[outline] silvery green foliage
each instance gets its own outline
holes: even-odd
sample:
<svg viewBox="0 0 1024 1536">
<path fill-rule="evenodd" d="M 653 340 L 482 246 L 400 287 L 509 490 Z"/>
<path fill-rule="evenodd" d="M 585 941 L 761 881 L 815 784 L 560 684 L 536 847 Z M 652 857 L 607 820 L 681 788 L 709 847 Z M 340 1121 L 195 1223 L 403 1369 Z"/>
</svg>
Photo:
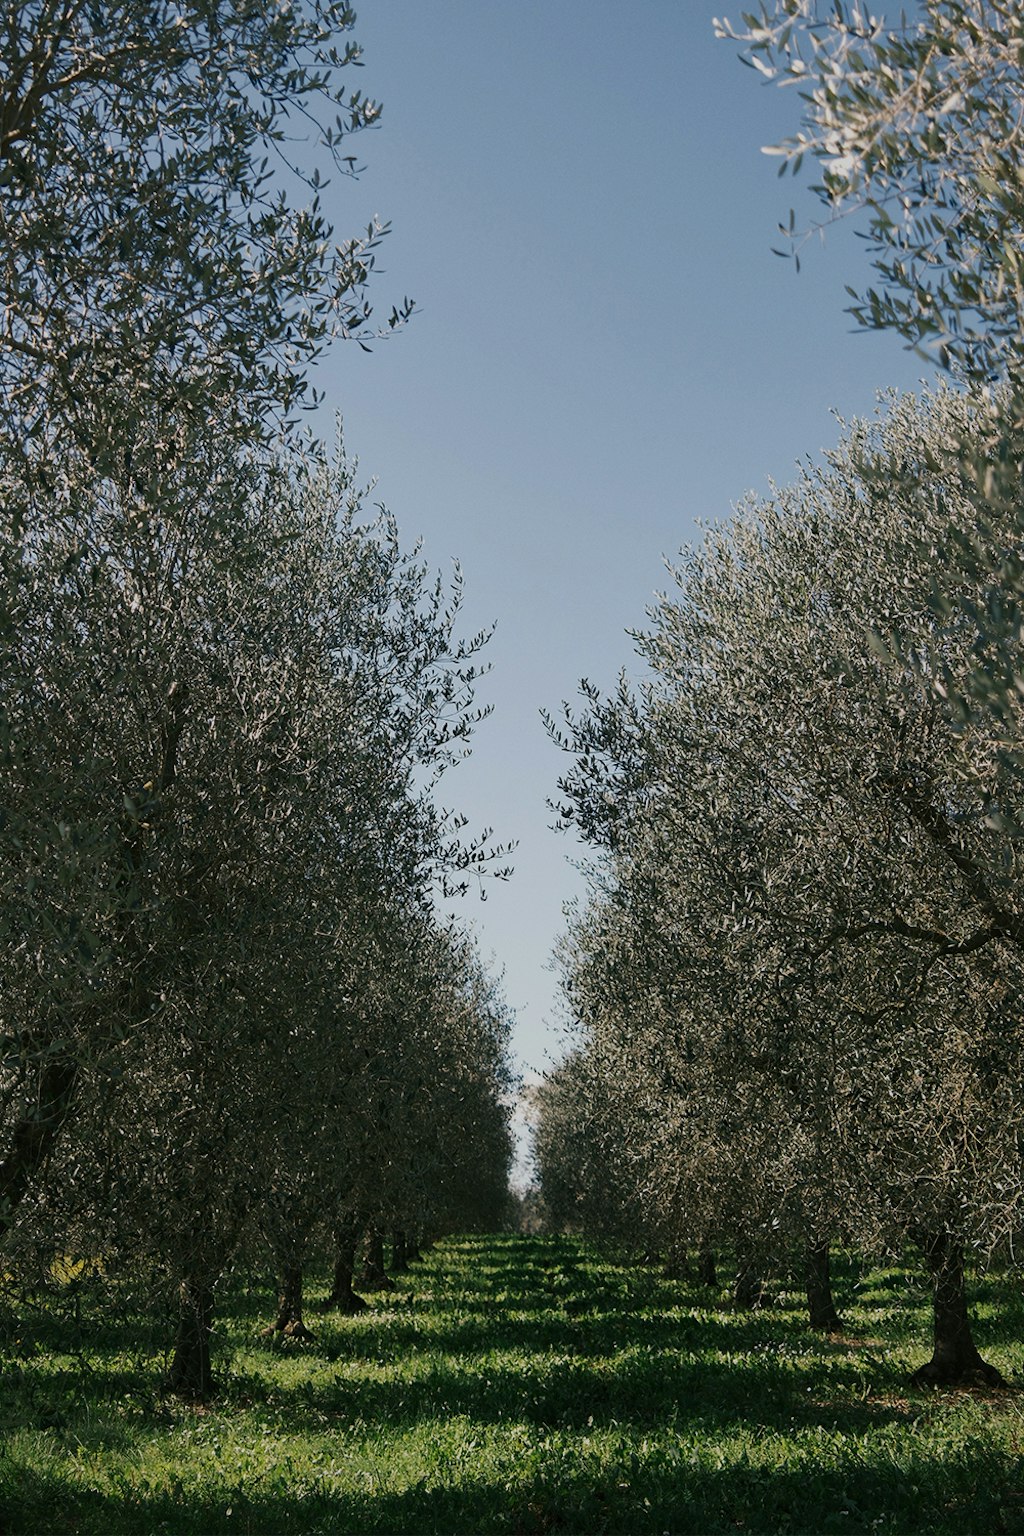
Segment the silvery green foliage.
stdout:
<svg viewBox="0 0 1024 1536">
<path fill-rule="evenodd" d="M 436 579 L 383 513 L 373 518 L 343 456 L 335 464 L 293 430 L 309 363 L 330 335 L 364 336 L 371 315 L 363 295 L 382 228 L 338 245 L 319 204 L 320 169 L 355 170 L 342 138 L 378 120 L 378 106 L 341 88 L 339 71 L 359 65 L 351 8 L 331 0 L 100 7 L 32 0 L 4 12 L 5 79 L 0 89 L 0 400 L 0 772 L 1 778 L 0 1231 L 50 1252 L 60 1230 L 109 1257 L 150 1258 L 198 1293 L 206 1290 L 262 1206 L 294 1197 L 293 1216 L 346 1196 L 354 1177 L 385 1190 L 389 1209 L 412 1201 L 416 1160 L 433 1172 L 432 1211 L 466 1202 L 474 1179 L 500 1185 L 509 1153 L 502 1076 L 507 1023 L 464 942 L 436 922 L 434 896 L 464 889 L 497 852 L 436 803 L 436 784 L 483 718 L 473 701 L 483 635 L 457 638 L 462 578 Z"/>
<path fill-rule="evenodd" d="M 741 26 L 718 22 L 719 34 L 739 41 L 748 62 L 769 79 L 797 87 L 803 106 L 803 126 L 791 140 L 770 149 L 795 171 L 810 156 L 823 171 L 816 191 L 832 217 L 849 211 L 866 213 L 869 251 L 879 284 L 853 296 L 852 314 L 861 325 L 892 330 L 973 386 L 1000 383 L 969 441 L 949 446 L 969 470 L 977 513 L 972 527 L 961 527 L 945 544 L 949 578 L 937 580 L 933 601 L 940 613 L 950 613 L 968 587 L 977 658 L 954 691 L 940 678 L 949 708 L 964 715 L 983 711 L 1019 772 L 1021 747 L 1015 717 L 1023 677 L 1015 661 L 1023 628 L 1019 490 L 1024 453 L 1022 264 L 1024 91 L 1024 17 L 1016 0 L 927 0 L 889 23 L 858 3 L 817 4 L 817 0 L 776 0 L 743 17 Z M 795 245 L 801 238 L 793 212 L 784 231 Z"/>
<path fill-rule="evenodd" d="M 305 366 L 332 332 L 359 335 L 370 317 L 363 291 L 383 228 L 338 243 L 319 201 L 323 172 L 350 173 L 356 164 L 344 151 L 347 134 L 378 121 L 379 106 L 344 87 L 340 72 L 360 65 L 359 46 L 341 40 L 355 22 L 351 8 L 338 0 L 292 0 L 257 6 L 238 0 L 145 4 L 124 0 L 102 6 L 52 0 L 7 0 L 2 16 L 4 67 L 0 98 L 0 388 L 8 445 L 32 444 L 37 456 L 53 434 L 75 431 L 105 469 L 125 404 L 124 381 L 135 381 L 134 409 L 143 415 L 172 401 L 203 416 L 215 401 L 224 428 L 245 432 L 287 416 L 306 396 Z"/>
<path fill-rule="evenodd" d="M 747 59 L 764 77 L 798 89 L 803 105 L 803 124 L 793 138 L 769 150 L 795 170 L 807 156 L 817 161 L 822 173 L 816 191 L 832 214 L 862 208 L 868 215 L 869 247 L 881 285 L 854 299 L 853 314 L 862 325 L 891 329 L 978 380 L 1016 372 L 1023 337 L 1021 228 L 1024 221 L 1022 51 L 1024 47 L 1024 17 L 1016 0 L 928 0 L 890 22 L 860 3 L 776 0 L 743 17 L 740 26 L 717 22 L 718 33 L 740 42 Z"/>
<path fill-rule="evenodd" d="M 300 1118 L 299 1145 L 279 1162 L 275 1185 L 290 1169 L 291 1211 L 304 1203 L 321 1227 L 308 1220 L 303 1236 L 308 1250 L 340 1206 L 389 1230 L 429 1232 L 493 1221 L 501 1215 L 511 1158 L 509 1119 L 513 1085 L 508 1064 L 510 1015 L 464 934 L 384 894 L 376 919 L 351 932 L 359 947 L 346 952 L 338 991 L 345 1001 L 334 1019 L 325 1019 L 316 1032 L 322 1058 L 327 1044 L 334 1081 L 328 1112 L 311 1132 L 306 1115 Z"/>
<path fill-rule="evenodd" d="M 321 1126 L 342 1124 L 367 1046 L 375 1040 L 398 1072 L 407 1028 L 399 978 L 372 961 L 378 932 L 428 924 L 433 888 L 462 880 L 486 858 L 435 806 L 431 782 L 472 731 L 476 644 L 455 638 L 459 599 L 400 547 L 390 520 L 365 521 L 352 469 L 309 448 L 280 455 L 238 448 L 230 434 L 154 418 L 121 472 L 98 483 L 92 463 L 70 443 L 2 554 L 12 614 L 2 669 L 5 879 L 0 896 L 4 981 L 1 1172 L 6 1226 L 49 1162 L 57 1203 L 105 1221 L 132 1248 L 182 1256 L 202 1250 L 205 1270 L 216 1271 L 272 1175 L 317 1149 Z M 30 1154 L 40 1133 L 49 1138 L 42 1159 Z"/>
<path fill-rule="evenodd" d="M 953 723 L 932 682 L 939 674 L 960 691 L 976 660 L 970 593 L 943 615 L 932 601 L 935 571 L 953 529 L 971 533 L 976 517 L 972 477 L 956 449 L 986 424 L 986 405 L 943 392 L 893 401 L 880 423 L 855 423 L 821 469 L 808 468 L 795 486 L 746 504 L 679 561 L 676 592 L 662 600 L 638 643 L 649 681 L 569 716 L 563 742 L 575 760 L 561 785 L 564 812 L 598 849 L 593 902 L 573 926 L 566 947 L 567 992 L 597 1074 L 611 1088 L 633 1200 L 654 1231 L 712 1241 L 717 1230 L 815 1240 L 832 1232 L 865 1243 L 896 1240 L 909 1229 L 945 1226 L 985 1245 L 1004 1239 L 1019 1216 L 1022 1028 L 1019 1003 L 1024 911 L 1020 847 L 1005 831 L 1020 816 L 1020 783 L 987 719 Z"/>
</svg>

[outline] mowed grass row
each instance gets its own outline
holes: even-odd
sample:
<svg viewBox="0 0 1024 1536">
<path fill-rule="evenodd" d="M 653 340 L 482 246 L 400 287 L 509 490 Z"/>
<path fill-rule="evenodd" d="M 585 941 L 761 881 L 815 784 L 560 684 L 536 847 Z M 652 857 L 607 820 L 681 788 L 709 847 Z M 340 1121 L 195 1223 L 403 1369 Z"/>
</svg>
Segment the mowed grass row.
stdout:
<svg viewBox="0 0 1024 1536">
<path fill-rule="evenodd" d="M 610 1261 L 574 1239 L 506 1236 L 448 1239 L 359 1317 L 322 1320 L 313 1346 L 272 1346 L 259 1338 L 271 1297 L 242 1288 L 223 1297 L 218 1330 L 219 1395 L 210 1408 L 191 1408 L 164 1394 L 155 1320 L 99 1310 L 103 1281 L 88 1281 L 76 1304 L 22 1315 L 27 1329 L 8 1340 L 0 1403 L 0 1530 L 9 1533 L 270 1533 L 655 1532 L 1024 1532 L 1024 1396 L 910 1393 L 905 1378 L 927 1355 L 929 1313 L 924 1286 L 904 1271 L 840 1272 L 839 1292 L 851 1330 L 843 1339 L 821 1340 L 803 1324 L 799 1292 L 777 1291 L 771 1306 L 755 1314 L 735 1313 L 720 1296 L 644 1268 Z M 1014 1380 L 1021 1371 L 1024 1312 L 1017 1280 L 993 1276 L 977 1287 L 977 1337 L 987 1356 Z"/>
</svg>

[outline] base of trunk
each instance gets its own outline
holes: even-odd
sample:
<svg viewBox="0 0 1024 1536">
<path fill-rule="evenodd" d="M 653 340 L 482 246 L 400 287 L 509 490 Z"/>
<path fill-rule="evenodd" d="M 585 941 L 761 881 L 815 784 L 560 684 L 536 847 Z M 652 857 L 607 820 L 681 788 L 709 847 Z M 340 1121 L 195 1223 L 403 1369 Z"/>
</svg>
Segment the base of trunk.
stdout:
<svg viewBox="0 0 1024 1536">
<path fill-rule="evenodd" d="M 368 1303 L 351 1289 L 346 1292 L 333 1292 L 318 1306 L 317 1310 L 324 1313 L 332 1311 L 336 1311 L 344 1315 L 354 1315 L 367 1309 Z"/>
<path fill-rule="evenodd" d="M 215 1388 L 211 1367 L 211 1344 L 213 1303 L 212 1292 L 207 1288 L 191 1282 L 182 1282 L 179 1293 L 179 1323 L 169 1375 L 169 1387 L 174 1394 L 189 1401 L 205 1402 L 213 1395 Z"/>
<path fill-rule="evenodd" d="M 313 1342 L 314 1336 L 306 1327 L 303 1320 L 303 1269 L 296 1265 L 288 1265 L 283 1268 L 278 1299 L 278 1311 L 274 1322 L 262 1331 L 262 1337 L 279 1337 L 298 1342 Z"/>
<path fill-rule="evenodd" d="M 687 1250 L 681 1246 L 671 1247 L 667 1253 L 663 1267 L 663 1273 L 666 1279 L 685 1282 L 691 1278 Z"/>
<path fill-rule="evenodd" d="M 714 1288 L 718 1285 L 715 1254 L 711 1249 L 703 1248 L 698 1252 L 697 1265 L 697 1280 L 700 1285 Z"/>
<path fill-rule="evenodd" d="M 980 1387 L 994 1389 L 1006 1388 L 1008 1384 L 998 1369 L 987 1362 L 979 1354 L 975 1360 L 960 1362 L 934 1358 L 910 1375 L 910 1384 L 915 1387 L 935 1388 L 946 1387 Z"/>
<path fill-rule="evenodd" d="M 841 1331 L 842 1323 L 835 1306 L 831 1286 L 829 1245 L 816 1243 L 808 1246 L 805 1256 L 805 1278 L 810 1328 L 827 1333 L 837 1333 Z"/>
<path fill-rule="evenodd" d="M 738 1310 L 756 1310 L 764 1304 L 764 1287 L 762 1279 L 756 1270 L 744 1266 L 737 1272 L 733 1290 L 733 1303 Z"/>
<path fill-rule="evenodd" d="M 409 1266 L 409 1249 L 404 1235 L 401 1231 L 397 1231 L 393 1234 L 392 1243 L 391 1269 L 393 1273 L 406 1273 Z"/>
<path fill-rule="evenodd" d="M 353 1273 L 355 1264 L 356 1246 L 361 1226 L 358 1216 L 340 1221 L 335 1231 L 336 1255 L 331 1290 L 318 1309 L 322 1312 L 336 1311 L 344 1315 L 353 1315 L 366 1309 L 369 1304 L 353 1290 Z"/>
<path fill-rule="evenodd" d="M 941 1232 L 925 1240 L 923 1245 L 933 1281 L 934 1345 L 932 1358 L 910 1376 L 911 1384 L 918 1387 L 970 1386 L 1001 1389 L 1007 1385 L 1000 1372 L 981 1357 L 973 1340 L 966 1300 L 962 1245 L 947 1233 Z"/>
<path fill-rule="evenodd" d="M 264 1338 L 282 1338 L 302 1343 L 315 1342 L 316 1337 L 305 1325 L 302 1319 L 291 1318 L 283 1323 L 279 1320 L 263 1329 L 260 1336 Z"/>
<path fill-rule="evenodd" d="M 373 1231 L 369 1235 L 363 1269 L 356 1282 L 361 1291 L 395 1290 L 394 1283 L 387 1274 L 384 1266 L 383 1239 L 379 1232 Z"/>
</svg>

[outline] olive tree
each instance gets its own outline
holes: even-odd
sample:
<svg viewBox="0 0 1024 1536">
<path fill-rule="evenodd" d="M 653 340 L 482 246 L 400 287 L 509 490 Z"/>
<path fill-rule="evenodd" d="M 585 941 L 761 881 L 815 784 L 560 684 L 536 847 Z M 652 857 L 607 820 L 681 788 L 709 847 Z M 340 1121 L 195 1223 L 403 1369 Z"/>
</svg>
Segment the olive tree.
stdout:
<svg viewBox="0 0 1024 1536">
<path fill-rule="evenodd" d="M 1017 373 L 1024 339 L 1019 235 L 1024 217 L 1024 194 L 1019 173 L 1022 146 L 1020 50 L 1024 40 L 1024 21 L 1014 0 L 929 0 L 890 23 L 857 1 L 766 0 L 738 26 L 716 21 L 718 33 L 741 43 L 748 61 L 767 79 L 797 88 L 802 105 L 802 126 L 792 138 L 768 149 L 796 171 L 806 157 L 818 162 L 822 178 L 815 188 L 830 216 L 862 209 L 867 217 L 868 245 L 880 285 L 854 297 L 853 317 L 864 326 L 894 330 L 912 345 L 933 352 L 944 366 L 956 365 L 975 381 Z"/>
<path fill-rule="evenodd" d="M 577 762 L 563 784 L 569 814 L 606 849 L 617 902 L 640 927 L 612 953 L 643 978 L 655 966 L 660 1024 L 643 1054 L 672 1061 L 669 1117 L 678 1116 L 678 1095 L 715 1148 L 711 1178 L 697 1178 L 689 1137 L 667 1138 L 692 1202 L 743 1219 L 725 1199 L 742 1174 L 752 1195 L 748 1227 L 789 1232 L 816 1246 L 833 1232 L 867 1244 L 916 1234 L 936 1269 L 936 1334 L 931 1380 L 988 1372 L 971 1344 L 962 1302 L 962 1243 L 991 1248 L 1010 1234 L 1020 1205 L 1018 959 L 1021 940 L 1018 848 L 1004 827 L 1016 817 L 1020 785 L 983 720 L 954 726 L 927 681 L 936 657 L 955 681 L 974 663 L 974 628 L 964 606 L 941 618 L 930 600 L 935 551 L 950 524 L 971 527 L 975 513 L 970 475 L 946 449 L 971 435 L 974 405 L 945 391 L 924 403 L 898 401 L 880 426 L 857 425 L 826 465 L 766 502 L 751 502 L 681 562 L 677 597 L 663 600 L 639 646 L 653 679 L 637 699 L 593 700 L 566 740 Z M 620 987 L 619 1030 L 634 1040 L 628 985 Z"/>
<path fill-rule="evenodd" d="M 16 940 L 5 953 L 4 1220 L 8 1227 L 80 1109 L 109 1104 L 126 1179 L 109 1182 L 127 1200 L 125 1241 L 192 1267 L 181 1286 L 204 1299 L 274 1169 L 273 1102 L 288 1082 L 296 1123 L 309 1130 L 346 1059 L 319 1036 L 322 1020 L 347 1033 L 361 977 L 351 958 L 394 892 L 423 907 L 436 877 L 461 878 L 485 850 L 460 843 L 432 800 L 428 776 L 462 748 L 473 723 L 474 645 L 453 638 L 459 601 L 399 546 L 392 524 L 365 525 L 350 468 L 333 469 L 315 452 L 280 459 L 236 448 L 228 437 L 188 434 L 175 455 L 161 438 L 98 498 L 88 464 L 79 483 L 73 446 L 49 516 L 7 549 L 22 602 L 6 696 L 9 853 L 2 920 Z"/>
<path fill-rule="evenodd" d="M 298 123 L 317 139 L 316 155 L 340 172 L 354 169 L 341 138 L 377 120 L 379 108 L 341 85 L 340 70 L 360 63 L 349 6 L 317 0 L 265 10 L 237 4 L 97 7 L 33 0 L 5 8 L 5 80 L 0 92 L 0 293 L 0 379 L 5 428 L 0 434 L 0 759 L 5 779 L 3 947 L 7 972 L 6 1143 L 0 1151 L 0 1226 L 5 1226 L 49 1152 L 80 1083 L 80 1032 L 117 1044 L 125 1009 L 136 1019 L 160 1000 L 151 962 L 169 925 L 141 893 L 152 846 L 166 849 L 187 823 L 167 809 L 177 793 L 182 738 L 208 719 L 208 755 L 220 753 L 215 714 L 253 624 L 243 613 L 247 586 L 266 588 L 272 522 L 260 533 L 253 512 L 266 485 L 266 439 L 286 422 L 306 391 L 305 366 L 332 332 L 355 332 L 368 318 L 363 292 L 379 231 L 335 247 L 317 200 L 320 168 L 289 163 Z M 236 786 L 211 763 L 194 826 L 209 807 L 231 805 Z M 294 205 L 295 176 L 307 183 L 309 207 Z M 271 706 L 249 737 L 281 724 Z"/>
<path fill-rule="evenodd" d="M 337 1017 L 317 1019 L 310 1045 L 322 1057 L 314 1071 L 327 1093 L 313 1098 L 314 1116 L 301 1111 L 286 1122 L 287 1140 L 279 1134 L 272 1199 L 262 1218 L 284 1278 L 275 1330 L 294 1336 L 302 1333 L 301 1268 L 329 1232 L 335 1241 L 335 1280 L 327 1305 L 354 1311 L 353 1274 L 357 1238 L 370 1233 L 378 1250 L 385 1232 L 433 1235 L 456 1224 L 494 1223 L 506 1194 L 510 1155 L 509 1116 L 508 1015 L 462 934 L 441 925 L 431 911 L 383 892 L 371 920 L 349 932 L 359 942 L 335 978 Z M 370 1280 L 376 1287 L 387 1283 L 379 1251 Z"/>
</svg>

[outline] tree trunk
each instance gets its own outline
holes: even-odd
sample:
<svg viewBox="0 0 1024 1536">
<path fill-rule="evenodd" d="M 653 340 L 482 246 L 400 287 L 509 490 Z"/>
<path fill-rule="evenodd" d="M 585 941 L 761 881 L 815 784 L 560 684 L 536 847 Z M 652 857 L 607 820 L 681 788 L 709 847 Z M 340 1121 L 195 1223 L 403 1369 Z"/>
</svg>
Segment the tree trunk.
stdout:
<svg viewBox="0 0 1024 1536">
<path fill-rule="evenodd" d="M 9 1152 L 0 1165 L 0 1239 L 5 1235 L 13 1223 L 17 1208 L 44 1166 L 69 1114 L 77 1085 L 79 1069 L 77 1060 L 54 1056 L 40 1070 L 36 1105 L 14 1125 Z"/>
<path fill-rule="evenodd" d="M 385 1272 L 383 1249 L 383 1237 L 380 1229 L 374 1226 L 369 1229 L 362 1271 L 357 1282 L 361 1290 L 394 1290 L 394 1284 Z"/>
<path fill-rule="evenodd" d="M 808 1243 L 805 1253 L 805 1282 L 810 1326 L 814 1329 L 829 1333 L 838 1333 L 841 1329 L 841 1321 L 834 1303 L 831 1285 L 829 1245 L 823 1242 Z"/>
<path fill-rule="evenodd" d="M 213 1301 L 211 1289 L 199 1280 L 187 1279 L 179 1287 L 179 1322 L 169 1378 L 171 1390 L 180 1397 L 194 1401 L 205 1401 L 212 1395 L 214 1388 L 211 1366 L 211 1344 Z"/>
<path fill-rule="evenodd" d="M 979 1385 L 990 1387 L 1005 1387 L 1006 1383 L 997 1369 L 983 1360 L 973 1342 L 965 1292 L 963 1246 L 944 1230 L 926 1239 L 923 1245 L 932 1278 L 934 1317 L 934 1346 L 932 1359 L 912 1374 L 911 1383 L 916 1386 Z"/>
<path fill-rule="evenodd" d="M 349 1316 L 365 1309 L 368 1303 L 353 1290 L 353 1275 L 359 1230 L 359 1224 L 354 1219 L 338 1223 L 335 1231 L 336 1255 L 331 1292 L 321 1306 L 322 1311 L 336 1310 Z"/>
<path fill-rule="evenodd" d="M 697 1274 L 698 1282 L 703 1286 L 717 1288 L 717 1280 L 716 1261 L 714 1251 L 708 1248 L 701 1248 L 698 1255 L 697 1264 Z"/>
<path fill-rule="evenodd" d="M 392 1254 L 391 1267 L 392 1273 L 406 1273 L 409 1266 L 409 1251 L 405 1234 L 402 1230 L 396 1229 L 392 1236 Z"/>
<path fill-rule="evenodd" d="M 314 1336 L 305 1326 L 303 1318 L 303 1270 L 299 1264 L 290 1264 L 283 1267 L 280 1279 L 277 1315 L 273 1324 L 264 1330 L 264 1336 L 280 1335 L 287 1338 L 305 1342 L 313 1340 Z"/>
<path fill-rule="evenodd" d="M 742 1246 L 737 1252 L 737 1267 L 734 1284 L 733 1295 L 734 1304 L 738 1309 L 747 1310 L 759 1308 L 763 1302 L 763 1284 L 752 1255 Z"/>
<path fill-rule="evenodd" d="M 678 1244 L 674 1244 L 669 1248 L 663 1268 L 665 1278 L 676 1281 L 687 1281 L 690 1277 L 688 1262 L 688 1254 L 686 1248 Z"/>
</svg>

